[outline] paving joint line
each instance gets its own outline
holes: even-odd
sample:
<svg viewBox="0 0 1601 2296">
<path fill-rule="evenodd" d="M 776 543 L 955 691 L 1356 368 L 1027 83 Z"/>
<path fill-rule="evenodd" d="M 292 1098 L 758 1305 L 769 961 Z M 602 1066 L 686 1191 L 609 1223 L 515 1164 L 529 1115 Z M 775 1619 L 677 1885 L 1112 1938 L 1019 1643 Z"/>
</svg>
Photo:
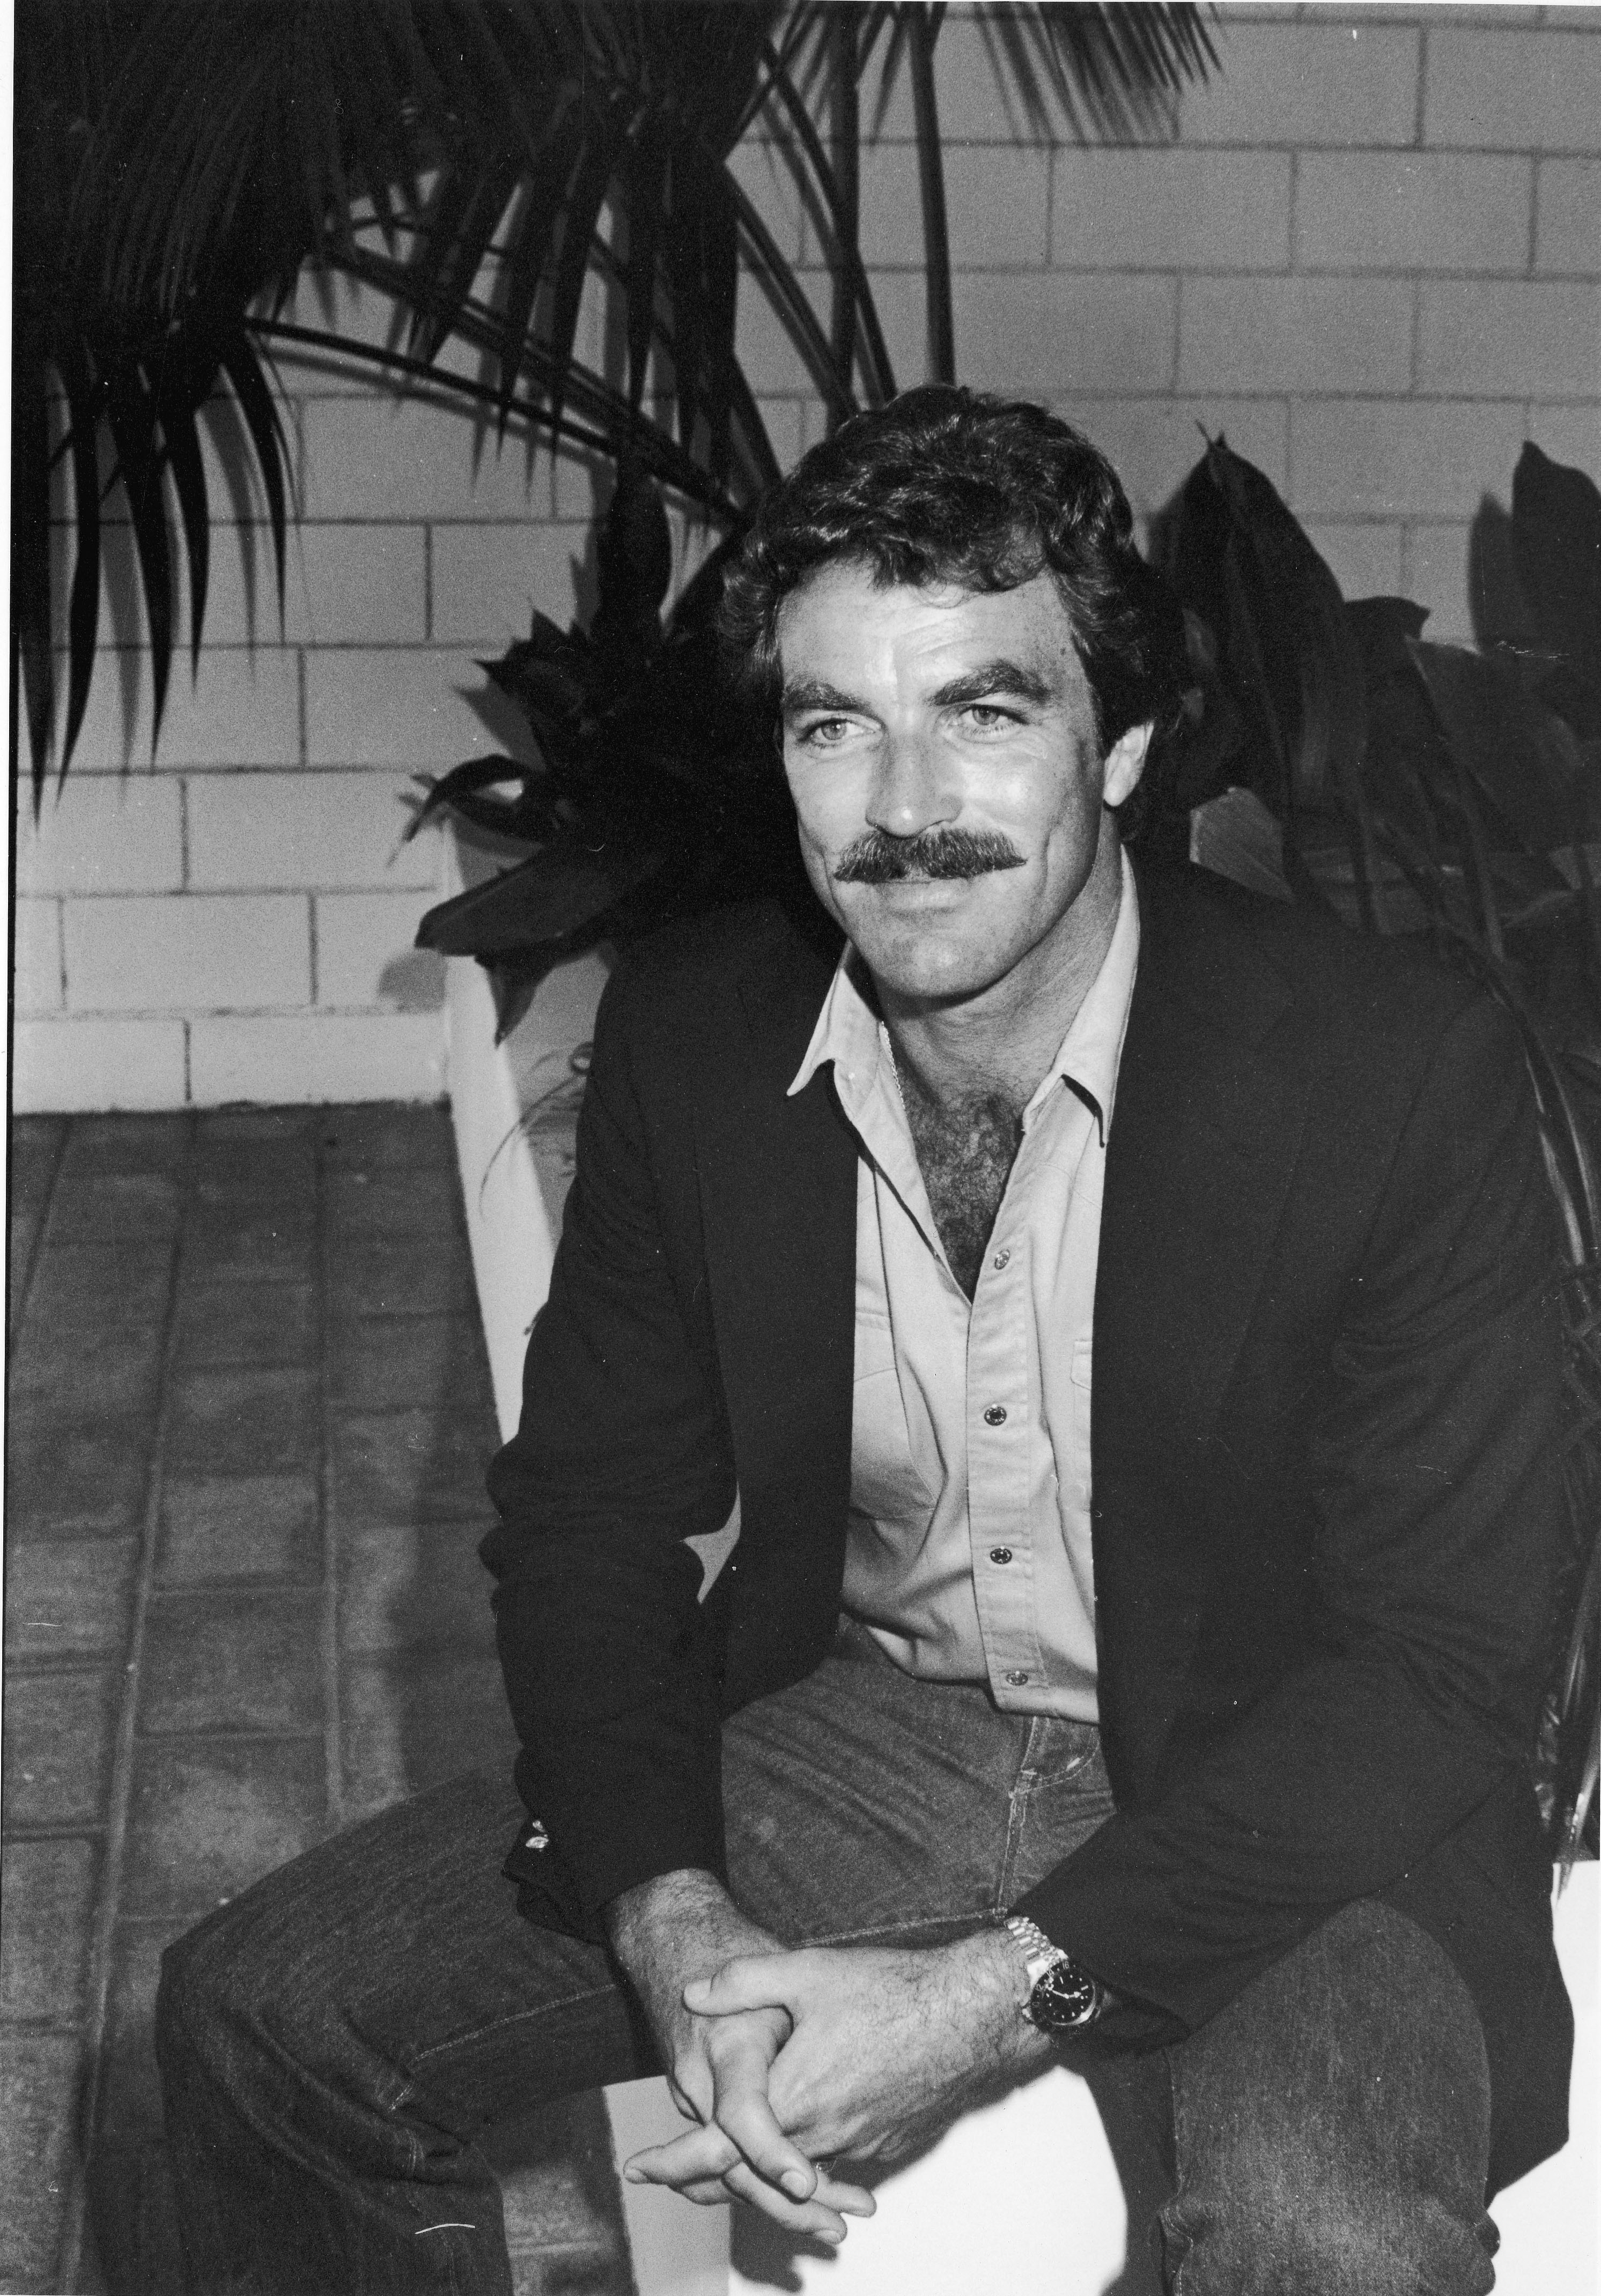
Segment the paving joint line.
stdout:
<svg viewBox="0 0 1601 2296">
<path fill-rule="evenodd" d="M 9 1337 L 13 1348 L 21 1338 L 33 1299 L 34 1289 L 57 1186 L 64 1160 L 73 1119 L 69 1116 L 63 1120 L 44 1194 L 40 1213 L 29 1250 L 28 1264 L 14 1317 L 9 1327 Z M 7 1273 L 9 1278 L 10 1225 L 7 1221 Z"/>
<path fill-rule="evenodd" d="M 323 1603 L 319 1641 L 326 1815 L 329 1832 L 337 1831 L 346 1821 L 343 1775 L 339 1626 L 341 1542 L 333 1466 L 334 1405 L 332 1333 L 333 1322 L 332 1288 L 334 1279 L 331 1230 L 333 1209 L 325 1133 L 334 1116 L 331 1111 L 317 1127 L 314 1169 L 316 1252 L 314 1282 L 316 1344 L 318 1456 L 315 1480 L 323 1567 Z"/>
<path fill-rule="evenodd" d="M 191 1112 L 183 1118 L 185 1137 L 179 1218 L 169 1250 L 167 1296 L 162 1323 L 161 1368 L 147 1475 L 139 1563 L 128 1635 L 122 1693 L 108 1793 L 103 1851 L 93 1934 L 84 2035 L 86 2063 L 80 2112 L 82 2141 L 72 2160 L 58 2256 L 58 2284 L 65 2291 L 78 2290 L 83 2269 L 90 2176 L 97 2148 L 97 2119 L 104 2081 L 109 1997 L 127 1838 L 139 1691 L 147 1618 L 154 1581 L 167 1444 L 172 1414 L 179 1329 L 178 1306 L 186 1228 L 198 1198 L 198 1119 Z"/>
</svg>

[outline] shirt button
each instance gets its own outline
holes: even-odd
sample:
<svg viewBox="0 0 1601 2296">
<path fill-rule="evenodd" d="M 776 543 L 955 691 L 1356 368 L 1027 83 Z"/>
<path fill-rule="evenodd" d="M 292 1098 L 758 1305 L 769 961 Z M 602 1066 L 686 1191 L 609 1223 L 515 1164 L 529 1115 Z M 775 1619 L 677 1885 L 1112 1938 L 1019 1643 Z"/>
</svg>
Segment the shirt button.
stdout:
<svg viewBox="0 0 1601 2296">
<path fill-rule="evenodd" d="M 990 1427 L 998 1427 L 1006 1423 L 1007 1416 L 1006 1406 L 997 1404 L 987 1407 L 983 1414 L 984 1423 Z"/>
<path fill-rule="evenodd" d="M 1003 1270 L 1008 1263 L 1011 1256 L 1009 1250 L 1004 1249 L 996 1253 L 992 1261 L 993 1267 L 997 1270 Z"/>
<path fill-rule="evenodd" d="M 1025 1685 L 1030 1678 L 1026 1671 L 1014 1670 L 1007 1673 L 1006 1679 L 1010 1685 L 1016 1686 Z"/>
<path fill-rule="evenodd" d="M 1013 1558 L 1013 1550 L 1006 1546 L 998 1546 L 989 1550 L 989 1558 L 993 1564 L 1003 1565 L 1009 1563 Z"/>
</svg>

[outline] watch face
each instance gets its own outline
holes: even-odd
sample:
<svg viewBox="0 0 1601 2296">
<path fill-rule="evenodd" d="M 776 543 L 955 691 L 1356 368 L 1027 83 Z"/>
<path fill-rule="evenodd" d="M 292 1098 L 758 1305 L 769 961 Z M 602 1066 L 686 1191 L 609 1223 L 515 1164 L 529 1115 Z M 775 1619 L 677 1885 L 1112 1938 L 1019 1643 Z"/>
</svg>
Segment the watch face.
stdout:
<svg viewBox="0 0 1601 2296">
<path fill-rule="evenodd" d="M 1057 2032 L 1077 2030 L 1094 2021 L 1101 2005 L 1101 1988 L 1095 1980 L 1084 1973 L 1070 1958 L 1055 1963 L 1039 1977 L 1030 1997 L 1029 2019 L 1043 2030 Z"/>
</svg>

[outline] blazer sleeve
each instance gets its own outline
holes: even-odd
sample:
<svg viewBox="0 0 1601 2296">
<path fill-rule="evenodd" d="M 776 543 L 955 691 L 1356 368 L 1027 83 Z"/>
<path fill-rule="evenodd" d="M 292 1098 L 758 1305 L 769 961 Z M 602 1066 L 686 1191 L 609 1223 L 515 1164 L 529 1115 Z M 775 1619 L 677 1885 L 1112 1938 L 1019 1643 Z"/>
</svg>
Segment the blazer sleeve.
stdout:
<svg viewBox="0 0 1601 2296">
<path fill-rule="evenodd" d="M 603 997 L 579 1130 L 577 1164 L 548 1295 L 530 1337 L 520 1431 L 492 1463 L 488 1487 L 502 1520 L 480 1549 L 494 1577 L 497 1646 L 519 1740 L 518 1786 L 546 1846 L 518 1853 L 509 1869 L 525 1882 L 524 1909 L 544 1923 L 599 1936 L 598 1908 L 623 1888 L 679 1866 L 724 1871 L 719 1765 L 720 1603 L 700 1603 L 701 1562 L 686 1538 L 720 1528 L 732 1510 L 735 1488 L 730 1436 L 708 1338 L 695 1333 L 670 1262 L 648 1119 L 636 1083 L 641 1046 L 661 1035 L 639 983 L 620 968 Z"/>
<path fill-rule="evenodd" d="M 1141 2046 L 1195 2030 L 1342 1904 L 1390 1888 L 1521 1772 L 1525 1781 L 1548 1647 L 1552 1580 L 1564 1538 L 1562 1341 L 1554 1217 L 1521 1055 L 1511 1024 L 1487 1000 L 1474 1000 L 1444 1031 L 1404 1126 L 1332 1348 L 1309 1460 L 1316 1530 L 1311 1632 L 1300 1662 L 1194 1758 L 1168 1764 L 1155 1800 L 1116 1816 L 1022 1901 L 1045 1930 L 1129 2001 L 1097 2027 L 1098 2046 Z"/>
</svg>

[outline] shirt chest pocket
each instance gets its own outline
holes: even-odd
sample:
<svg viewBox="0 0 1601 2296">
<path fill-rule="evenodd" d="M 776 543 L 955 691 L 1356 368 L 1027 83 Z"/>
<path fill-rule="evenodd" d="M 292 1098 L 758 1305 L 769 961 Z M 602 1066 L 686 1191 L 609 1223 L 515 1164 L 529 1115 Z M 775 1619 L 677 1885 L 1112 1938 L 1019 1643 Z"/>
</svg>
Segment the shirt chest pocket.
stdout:
<svg viewBox="0 0 1601 2296">
<path fill-rule="evenodd" d="M 880 1523 L 925 1520 L 934 1504 L 932 1493 L 915 1459 L 896 1362 L 892 1331 L 886 1314 L 858 1310 L 855 1335 L 851 1472 L 851 1506 Z"/>
</svg>

